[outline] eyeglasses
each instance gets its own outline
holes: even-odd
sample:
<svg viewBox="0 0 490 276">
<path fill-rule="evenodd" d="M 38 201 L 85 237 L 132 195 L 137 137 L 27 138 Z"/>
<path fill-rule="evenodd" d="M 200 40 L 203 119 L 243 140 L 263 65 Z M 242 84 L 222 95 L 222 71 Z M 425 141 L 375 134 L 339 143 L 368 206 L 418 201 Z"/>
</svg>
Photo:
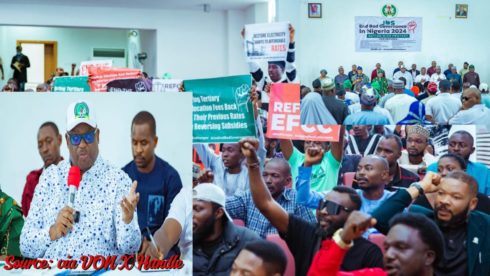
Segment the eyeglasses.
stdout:
<svg viewBox="0 0 490 276">
<path fill-rule="evenodd" d="M 92 144 L 94 142 L 96 133 L 97 133 L 98 128 L 94 130 L 83 134 L 72 134 L 68 133 L 68 136 L 72 145 L 77 146 L 81 143 L 82 139 L 88 144 Z"/>
<path fill-rule="evenodd" d="M 319 203 L 318 210 L 320 211 L 324 209 L 324 208 L 328 208 L 327 209 L 328 214 L 333 215 L 338 215 L 340 212 L 340 210 L 344 210 L 346 212 L 351 212 L 352 210 L 334 202 L 327 200 L 321 200 Z"/>
<path fill-rule="evenodd" d="M 470 100 L 470 98 L 465 96 L 462 96 L 461 99 L 461 101 L 466 101 Z"/>
</svg>

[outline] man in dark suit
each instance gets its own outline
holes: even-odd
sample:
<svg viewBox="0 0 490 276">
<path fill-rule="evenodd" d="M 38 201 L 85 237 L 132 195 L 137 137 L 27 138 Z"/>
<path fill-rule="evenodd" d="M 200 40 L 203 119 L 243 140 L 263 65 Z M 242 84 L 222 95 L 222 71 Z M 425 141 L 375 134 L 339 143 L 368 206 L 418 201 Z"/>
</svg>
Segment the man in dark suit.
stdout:
<svg viewBox="0 0 490 276">
<path fill-rule="evenodd" d="M 30 62 L 27 56 L 23 54 L 22 53 L 22 48 L 20 45 L 16 47 L 17 55 L 13 56 L 10 67 L 14 70 L 13 79 L 15 79 L 17 82 L 19 89 L 19 91 L 25 91 L 25 84 L 27 81 L 27 70 L 30 66 Z"/>
</svg>

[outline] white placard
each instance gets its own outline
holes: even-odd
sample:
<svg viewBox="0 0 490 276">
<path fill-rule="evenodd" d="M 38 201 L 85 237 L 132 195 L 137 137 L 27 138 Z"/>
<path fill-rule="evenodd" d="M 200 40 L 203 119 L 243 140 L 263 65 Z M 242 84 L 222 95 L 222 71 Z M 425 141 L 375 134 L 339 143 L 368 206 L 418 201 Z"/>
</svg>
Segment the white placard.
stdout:
<svg viewBox="0 0 490 276">
<path fill-rule="evenodd" d="M 253 61 L 285 61 L 287 56 L 289 41 L 289 23 L 285 22 L 281 23 L 261 24 L 245 25 L 244 49 L 248 62 Z"/>
</svg>

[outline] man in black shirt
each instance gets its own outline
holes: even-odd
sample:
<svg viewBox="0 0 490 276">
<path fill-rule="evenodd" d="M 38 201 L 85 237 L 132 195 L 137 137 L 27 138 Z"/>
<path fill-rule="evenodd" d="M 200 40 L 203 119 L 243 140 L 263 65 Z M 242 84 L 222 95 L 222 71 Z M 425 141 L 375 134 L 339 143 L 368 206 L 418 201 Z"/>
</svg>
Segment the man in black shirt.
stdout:
<svg viewBox="0 0 490 276">
<path fill-rule="evenodd" d="M 412 183 L 420 180 L 420 178 L 415 174 L 399 166 L 397 160 L 401 157 L 402 145 L 401 139 L 397 135 L 387 134 L 380 140 L 376 149 L 376 155 L 380 156 L 384 158 L 388 161 L 389 165 L 389 172 L 391 180 L 386 189 L 392 191 L 398 188 L 402 187 L 407 188 Z"/>
<path fill-rule="evenodd" d="M 333 116 L 338 124 L 341 125 L 345 119 L 349 114 L 348 106 L 342 101 L 337 99 L 335 91 L 335 84 L 333 80 L 328 78 L 323 81 L 322 85 L 323 95 L 322 99 L 327 109 Z"/>
<path fill-rule="evenodd" d="M 367 125 L 356 125 L 352 126 L 354 135 L 349 135 L 349 142 L 346 149 L 346 154 L 358 154 L 364 156 L 370 155 L 374 154 L 378 143 L 382 136 L 378 134 L 369 134 L 371 126 Z"/>
<path fill-rule="evenodd" d="M 338 186 L 328 193 L 317 210 L 317 224 L 308 223 L 301 218 L 287 212 L 274 201 L 262 178 L 256 153 L 258 141 L 252 138 L 245 138 L 240 141 L 242 152 L 246 157 L 246 163 L 249 168 L 250 188 L 255 205 L 277 230 L 285 241 L 295 259 L 296 275 L 306 275 L 314 255 L 318 251 L 321 241 L 331 237 L 336 230 L 342 227 L 350 213 L 354 210 L 359 210 L 361 206 L 361 199 L 353 189 L 346 187 Z M 344 272 L 369 267 L 383 267 L 381 250 L 377 246 L 362 238 L 354 240 L 354 246 L 347 254 L 341 267 Z"/>
<path fill-rule="evenodd" d="M 22 48 L 20 45 L 16 47 L 17 54 L 12 58 L 11 65 L 10 67 L 14 70 L 13 79 L 15 79 L 17 82 L 19 89 L 19 91 L 25 91 L 25 84 L 27 81 L 27 70 L 30 66 L 30 62 L 27 56 L 22 53 Z"/>
</svg>

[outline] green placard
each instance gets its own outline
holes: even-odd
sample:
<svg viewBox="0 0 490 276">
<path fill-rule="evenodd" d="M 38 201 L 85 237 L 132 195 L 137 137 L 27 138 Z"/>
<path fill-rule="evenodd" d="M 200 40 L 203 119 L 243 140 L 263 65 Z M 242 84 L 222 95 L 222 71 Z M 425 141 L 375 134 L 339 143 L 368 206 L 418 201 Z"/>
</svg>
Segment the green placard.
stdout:
<svg viewBox="0 0 490 276">
<path fill-rule="evenodd" d="M 52 91 L 55 92 L 90 92 L 90 87 L 88 83 L 88 76 L 70 76 L 66 77 L 57 77 L 54 79 L 54 83 Z"/>
<path fill-rule="evenodd" d="M 237 142 L 244 137 L 256 137 L 252 103 L 249 98 L 249 93 L 251 85 L 251 75 L 234 76 L 208 79 L 188 80 L 184 81 L 185 90 L 193 93 L 193 143 L 232 143 Z"/>
</svg>

